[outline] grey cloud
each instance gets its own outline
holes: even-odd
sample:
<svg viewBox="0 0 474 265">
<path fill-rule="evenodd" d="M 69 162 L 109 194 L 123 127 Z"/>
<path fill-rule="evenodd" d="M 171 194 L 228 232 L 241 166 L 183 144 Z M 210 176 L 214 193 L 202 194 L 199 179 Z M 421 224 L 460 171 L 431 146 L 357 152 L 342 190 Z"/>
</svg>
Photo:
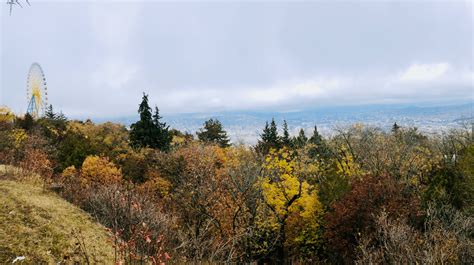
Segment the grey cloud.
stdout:
<svg viewBox="0 0 474 265">
<path fill-rule="evenodd" d="M 263 109 L 284 110 L 320 105 L 405 102 L 410 101 L 461 101 L 472 100 L 473 42 L 472 3 L 468 1 L 438 2 L 308 2 L 286 3 L 282 2 L 180 3 L 146 1 L 126 2 L 38 2 L 28 8 L 17 9 L 10 18 L 6 9 L 1 10 L 1 47 L 2 55 L 0 77 L 1 93 L 0 104 L 7 104 L 18 112 L 26 110 L 25 85 L 27 70 L 34 60 L 43 65 L 49 85 L 51 103 L 69 115 L 114 116 L 134 113 L 143 91 L 149 92 L 152 100 L 165 112 L 216 111 L 242 109 Z M 443 72 L 432 78 L 426 78 L 426 71 Z M 421 75 L 418 79 L 409 77 L 417 74 Z"/>
</svg>

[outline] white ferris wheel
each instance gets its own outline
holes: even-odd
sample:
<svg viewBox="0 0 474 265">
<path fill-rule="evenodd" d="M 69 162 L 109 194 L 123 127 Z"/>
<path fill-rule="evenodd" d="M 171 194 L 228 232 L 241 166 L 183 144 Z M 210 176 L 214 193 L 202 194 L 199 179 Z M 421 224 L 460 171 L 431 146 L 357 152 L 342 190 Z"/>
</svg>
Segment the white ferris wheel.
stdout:
<svg viewBox="0 0 474 265">
<path fill-rule="evenodd" d="M 27 100 L 28 104 L 27 111 L 33 118 L 38 118 L 44 115 L 47 107 L 48 96 L 47 91 L 46 80 L 43 71 L 41 67 L 38 63 L 33 63 L 29 70 L 27 82 Z"/>
</svg>

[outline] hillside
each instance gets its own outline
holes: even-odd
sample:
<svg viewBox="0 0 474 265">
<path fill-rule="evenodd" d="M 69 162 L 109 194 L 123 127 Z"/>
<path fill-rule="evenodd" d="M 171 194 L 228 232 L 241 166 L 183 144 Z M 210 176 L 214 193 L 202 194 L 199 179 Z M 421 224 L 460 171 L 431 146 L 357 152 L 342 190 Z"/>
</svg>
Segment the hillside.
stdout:
<svg viewBox="0 0 474 265">
<path fill-rule="evenodd" d="M 108 263 L 113 263 L 114 248 L 108 243 L 108 237 L 105 228 L 93 221 L 89 215 L 51 192 L 42 190 L 41 186 L 17 181 L 0 179 L 0 264 L 12 263 L 19 256 L 18 263 L 36 264 L 40 263 L 55 264 L 62 261 L 69 263 L 77 261 L 83 264 Z"/>
</svg>

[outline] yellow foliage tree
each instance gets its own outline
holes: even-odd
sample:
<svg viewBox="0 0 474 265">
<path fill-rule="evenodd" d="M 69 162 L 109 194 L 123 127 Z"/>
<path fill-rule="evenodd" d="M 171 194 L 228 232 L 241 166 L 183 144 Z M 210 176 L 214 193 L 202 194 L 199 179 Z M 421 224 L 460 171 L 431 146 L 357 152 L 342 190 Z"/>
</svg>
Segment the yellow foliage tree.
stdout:
<svg viewBox="0 0 474 265">
<path fill-rule="evenodd" d="M 28 136 L 25 130 L 21 129 L 15 129 L 11 131 L 11 139 L 12 137 L 14 147 L 18 149 L 19 148 L 21 147 L 23 143 L 27 140 Z"/>
<path fill-rule="evenodd" d="M 89 120 L 85 122 L 73 121 L 68 121 L 67 129 L 81 134 L 91 141 L 94 146 L 99 149 L 101 153 L 108 154 L 112 154 L 125 152 L 129 149 L 128 144 L 128 133 L 126 129 L 123 125 L 108 122 L 100 124 L 95 124 Z"/>
<path fill-rule="evenodd" d="M 8 107 L 4 106 L 0 106 L 0 123 L 8 123 L 13 122 L 13 121 L 15 117 L 13 113 Z"/>
<path fill-rule="evenodd" d="M 138 190 L 143 193 L 148 195 L 148 196 L 160 198 L 167 198 L 172 187 L 171 183 L 167 180 L 163 178 L 157 170 L 152 169 L 148 169 L 145 174 L 147 181 L 138 186 Z"/>
<path fill-rule="evenodd" d="M 115 164 L 105 157 L 93 156 L 88 156 L 83 163 L 80 175 L 82 184 L 87 185 L 95 185 L 100 184 L 104 185 L 116 183 L 120 182 L 122 178 L 122 174 L 121 169 L 115 166 Z"/>
<path fill-rule="evenodd" d="M 301 161 L 290 151 L 284 148 L 278 151 L 271 150 L 265 160 L 263 168 L 263 174 L 260 183 L 265 203 L 274 215 L 266 221 L 270 222 L 270 226 L 278 231 L 278 238 L 275 244 L 279 257 L 284 259 L 285 255 L 284 246 L 289 244 L 298 243 L 298 241 L 307 240 L 302 238 L 305 228 L 309 228 L 313 231 L 317 229 L 319 216 L 322 212 L 322 206 L 317 195 L 317 190 L 315 186 L 308 183 L 305 179 L 308 172 L 312 172 L 311 166 Z M 292 235 L 288 239 L 287 235 Z"/>
<path fill-rule="evenodd" d="M 350 152 L 348 152 L 344 147 L 340 147 L 339 154 L 340 155 L 336 156 L 336 166 L 337 170 L 336 173 L 343 176 L 351 178 L 358 176 L 361 176 L 363 172 L 360 168 L 360 166 L 355 162 L 353 157 Z"/>
</svg>

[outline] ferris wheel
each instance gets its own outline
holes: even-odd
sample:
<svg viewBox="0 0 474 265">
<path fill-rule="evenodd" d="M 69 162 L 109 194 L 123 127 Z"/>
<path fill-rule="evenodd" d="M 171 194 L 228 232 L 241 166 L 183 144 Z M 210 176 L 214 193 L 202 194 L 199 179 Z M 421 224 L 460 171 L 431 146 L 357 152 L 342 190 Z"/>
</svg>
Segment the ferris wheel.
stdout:
<svg viewBox="0 0 474 265">
<path fill-rule="evenodd" d="M 47 103 L 48 97 L 47 91 L 46 80 L 43 71 L 41 67 L 38 63 L 33 63 L 29 70 L 27 82 L 27 100 L 28 104 L 27 111 L 32 117 L 36 118 L 40 117 L 44 114 L 47 107 Z"/>
</svg>

